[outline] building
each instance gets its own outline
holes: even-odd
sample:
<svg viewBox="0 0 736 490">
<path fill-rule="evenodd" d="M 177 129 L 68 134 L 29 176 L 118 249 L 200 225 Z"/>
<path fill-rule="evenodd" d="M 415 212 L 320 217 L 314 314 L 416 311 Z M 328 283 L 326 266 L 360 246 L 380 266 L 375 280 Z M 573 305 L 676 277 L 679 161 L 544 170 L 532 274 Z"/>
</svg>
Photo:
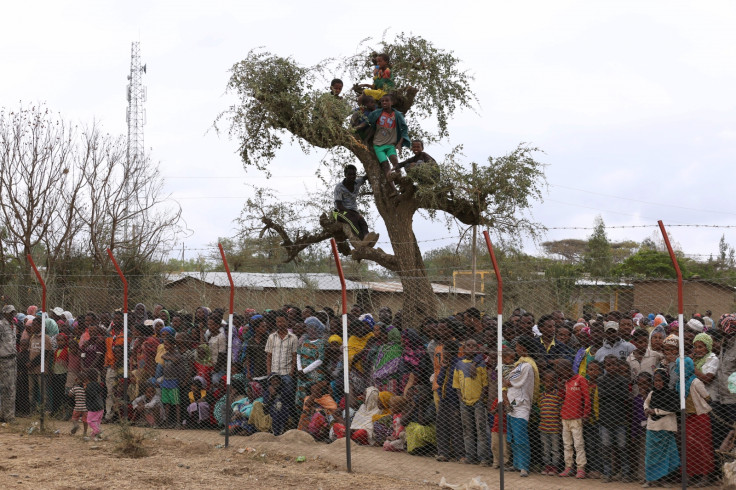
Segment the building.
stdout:
<svg viewBox="0 0 736 490">
<path fill-rule="evenodd" d="M 278 308 L 288 303 L 299 306 L 310 305 L 316 308 L 331 307 L 337 312 L 341 311 L 341 284 L 338 275 L 326 273 L 256 273 L 234 272 L 232 276 L 235 287 L 234 302 L 237 312 L 247 307 L 262 311 L 267 308 Z M 230 287 L 226 272 L 185 272 L 170 275 L 164 287 L 162 302 L 173 310 L 184 310 L 192 312 L 199 306 L 204 305 L 214 308 L 228 308 Z M 390 306 L 394 312 L 400 310 L 404 301 L 401 282 L 365 282 L 346 280 L 348 306 L 356 303 L 375 312 L 382 306 Z M 440 303 L 440 313 L 445 314 L 466 309 L 471 306 L 470 291 L 441 284 L 432 284 L 432 288 Z"/>
<path fill-rule="evenodd" d="M 722 284 L 705 280 L 684 280 L 683 285 L 684 316 L 689 316 L 697 312 L 702 313 L 706 310 L 712 310 L 714 320 L 726 313 L 734 311 L 736 300 L 736 290 L 732 287 Z M 674 315 L 678 314 L 678 304 L 677 281 L 673 279 L 647 279 L 633 281 L 634 287 L 634 307 L 638 309 L 643 313 L 662 313 Z"/>
</svg>

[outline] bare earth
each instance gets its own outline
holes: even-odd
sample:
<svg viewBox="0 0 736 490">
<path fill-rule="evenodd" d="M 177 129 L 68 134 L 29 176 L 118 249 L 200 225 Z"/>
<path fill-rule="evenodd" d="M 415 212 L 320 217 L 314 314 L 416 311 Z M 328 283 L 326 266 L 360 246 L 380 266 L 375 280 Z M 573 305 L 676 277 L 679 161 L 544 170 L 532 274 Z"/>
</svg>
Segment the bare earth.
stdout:
<svg viewBox="0 0 736 490">
<path fill-rule="evenodd" d="M 29 419 L 20 419 L 13 424 L 0 426 L 0 488 L 34 487 L 39 488 L 95 489 L 162 488 L 238 488 L 383 489 L 412 489 L 438 488 L 441 478 L 454 485 L 468 483 L 473 477 L 479 477 L 491 488 L 500 488 L 498 470 L 452 463 L 437 463 L 434 459 L 398 453 L 387 453 L 378 448 L 351 445 L 353 466 L 353 474 L 345 471 L 345 443 L 343 439 L 329 445 L 314 442 L 308 434 L 292 430 L 279 437 L 262 433 L 248 437 L 232 436 L 229 449 L 223 447 L 224 437 L 213 431 L 153 430 L 133 429 L 146 434 L 143 445 L 150 452 L 147 457 L 135 459 L 121 456 L 116 450 L 118 436 L 115 425 L 102 425 L 106 440 L 101 442 L 83 441 L 81 437 L 69 435 L 69 422 L 50 421 L 44 434 L 26 432 L 33 422 Z M 640 484 L 604 484 L 597 480 L 564 479 L 537 475 L 522 479 L 515 473 L 506 473 L 505 487 L 509 489 L 541 489 L 640 488 Z M 307 461 L 297 462 L 298 456 L 304 456 Z"/>
</svg>

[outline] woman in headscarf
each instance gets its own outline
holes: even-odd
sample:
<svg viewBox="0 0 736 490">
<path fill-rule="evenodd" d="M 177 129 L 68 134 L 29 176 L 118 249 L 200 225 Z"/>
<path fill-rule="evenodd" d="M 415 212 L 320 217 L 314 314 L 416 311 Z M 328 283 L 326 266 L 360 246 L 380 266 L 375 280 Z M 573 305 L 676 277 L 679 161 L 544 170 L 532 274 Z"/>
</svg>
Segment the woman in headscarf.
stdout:
<svg viewBox="0 0 736 490">
<path fill-rule="evenodd" d="M 717 399 L 717 384 L 715 380 L 720 362 L 713 350 L 713 337 L 707 333 L 700 333 L 693 338 L 693 359 L 695 370 L 695 374 L 700 381 L 704 384 L 713 402 Z"/>
<path fill-rule="evenodd" d="M 298 429 L 308 432 L 317 440 L 324 440 L 328 439 L 330 426 L 331 421 L 342 421 L 337 412 L 338 408 L 337 404 L 329 393 L 330 387 L 328 381 L 321 381 L 312 385 L 310 391 L 310 395 L 305 398 L 302 414 L 299 421 Z"/>
<path fill-rule="evenodd" d="M 208 322 L 207 322 L 210 312 L 209 308 L 204 306 L 200 306 L 195 310 L 194 317 L 194 328 L 196 332 L 206 332 L 208 329 Z"/>
<path fill-rule="evenodd" d="M 47 317 L 45 322 L 46 328 L 45 333 L 51 337 L 54 342 L 55 338 L 59 333 L 59 329 L 58 325 L 56 321 L 52 319 Z"/>
<path fill-rule="evenodd" d="M 162 309 L 159 313 L 159 314 L 158 318 L 164 321 L 164 325 L 167 326 L 171 326 L 171 318 L 169 313 L 166 309 Z"/>
<path fill-rule="evenodd" d="M 394 393 L 387 391 L 380 391 L 378 396 L 380 412 L 372 416 L 373 426 L 373 437 L 375 445 L 382 446 L 387 437 L 392 433 L 391 400 L 395 397 Z"/>
<path fill-rule="evenodd" d="M 305 398 L 309 395 L 311 387 L 314 383 L 327 379 L 327 374 L 324 365 L 326 340 L 325 335 L 326 331 L 326 327 L 320 320 L 315 317 L 308 317 L 305 321 L 306 334 L 303 336 L 297 349 L 297 385 L 295 399 L 296 407 L 303 407 Z"/>
<path fill-rule="evenodd" d="M 134 308 L 130 315 L 130 323 L 133 325 L 143 324 L 148 318 L 148 313 L 144 304 L 142 303 L 137 303 Z"/>
<path fill-rule="evenodd" d="M 647 487 L 659 486 L 659 481 L 678 469 L 680 465 L 680 461 L 677 443 L 675 436 L 677 429 L 677 421 L 676 414 L 680 406 L 677 393 L 669 388 L 668 370 L 658 368 L 653 374 L 653 389 L 644 402 L 645 413 L 648 417 L 647 424 L 645 459 L 645 469 L 646 483 L 642 486 Z"/>
<path fill-rule="evenodd" d="M 663 355 L 663 343 L 667 335 L 665 330 L 663 326 L 658 326 L 653 329 L 650 334 L 649 341 L 649 347 L 652 351 L 657 352 Z"/>
<path fill-rule="evenodd" d="M 232 399 L 236 400 L 231 403 L 231 420 L 229 428 L 232 435 L 242 434 L 249 435 L 257 431 L 256 427 L 249 423 L 250 416 L 255 402 L 263 403 L 262 392 L 260 385 L 256 382 L 251 382 L 247 386 L 245 382 L 239 379 L 231 379 Z M 222 435 L 226 434 L 223 429 Z"/>
<path fill-rule="evenodd" d="M 402 354 L 402 342 L 401 333 L 395 328 L 388 330 L 384 323 L 378 322 L 374 327 L 374 337 L 377 343 L 375 353 L 372 359 L 371 374 L 372 385 L 383 391 L 389 391 L 396 394 L 399 394 L 399 382 L 402 372 L 401 367 L 403 363 Z"/>
<path fill-rule="evenodd" d="M 690 480 L 694 487 L 703 486 L 707 483 L 707 477 L 714 469 L 714 457 L 712 443 L 711 423 L 709 414 L 711 408 L 708 402 L 710 400 L 708 392 L 704 384 L 695 374 L 695 366 L 692 358 L 686 357 L 684 362 L 686 409 L 686 443 L 687 455 L 686 470 L 689 477 L 697 477 Z M 678 394 L 681 393 L 679 379 L 674 388 Z M 676 360 L 676 372 L 679 373 L 680 365 L 680 359 Z"/>
<path fill-rule="evenodd" d="M 406 414 L 402 418 L 401 422 L 406 428 L 406 436 L 407 452 L 411 454 L 421 454 L 426 455 L 436 452 L 436 447 L 437 443 L 435 422 L 436 418 L 436 413 L 435 406 L 433 402 L 431 387 L 424 385 L 415 386 L 410 392 L 412 402 Z"/>
<path fill-rule="evenodd" d="M 431 360 L 427 355 L 422 338 L 419 335 L 414 329 L 408 328 L 403 330 L 401 334 L 402 342 L 402 356 L 404 372 L 402 380 L 404 396 L 415 384 L 426 384 L 433 372 L 433 366 Z"/>
<path fill-rule="evenodd" d="M 374 442 L 373 432 L 374 416 L 383 413 L 379 405 L 379 391 L 374 387 L 368 387 L 365 391 L 365 400 L 353 417 L 351 421 L 351 439 L 363 445 L 372 445 Z M 341 438 L 345 437 L 345 427 L 343 424 L 335 423 L 332 428 L 335 438 Z"/>
<path fill-rule="evenodd" d="M 669 381 L 669 388 L 674 389 L 677 377 L 676 368 L 676 360 L 678 359 L 679 349 L 679 337 L 673 334 L 667 336 L 663 342 L 663 350 L 664 356 L 660 364 L 661 367 L 667 370 Z"/>
</svg>

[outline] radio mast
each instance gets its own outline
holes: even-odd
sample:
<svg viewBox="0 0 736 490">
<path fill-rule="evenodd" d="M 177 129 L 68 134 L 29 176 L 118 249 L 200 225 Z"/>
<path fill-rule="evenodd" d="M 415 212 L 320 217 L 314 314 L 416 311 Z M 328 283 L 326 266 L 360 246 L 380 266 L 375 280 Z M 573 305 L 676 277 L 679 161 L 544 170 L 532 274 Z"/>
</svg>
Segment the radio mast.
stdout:
<svg viewBox="0 0 736 490">
<path fill-rule="evenodd" d="M 127 243 L 130 236 L 129 229 L 131 221 L 128 217 L 137 211 L 137 197 L 130 195 L 129 181 L 136 180 L 132 173 L 139 163 L 145 159 L 144 138 L 145 110 L 143 106 L 146 99 L 146 88 L 142 83 L 142 77 L 146 70 L 146 65 L 141 66 L 140 51 L 140 42 L 133 42 L 131 48 L 131 57 L 130 72 L 128 76 L 127 95 L 128 105 L 126 115 L 128 129 L 127 150 L 127 158 L 124 178 L 126 197 L 124 236 L 125 243 Z M 135 224 L 133 224 L 132 234 L 135 235 Z"/>
</svg>

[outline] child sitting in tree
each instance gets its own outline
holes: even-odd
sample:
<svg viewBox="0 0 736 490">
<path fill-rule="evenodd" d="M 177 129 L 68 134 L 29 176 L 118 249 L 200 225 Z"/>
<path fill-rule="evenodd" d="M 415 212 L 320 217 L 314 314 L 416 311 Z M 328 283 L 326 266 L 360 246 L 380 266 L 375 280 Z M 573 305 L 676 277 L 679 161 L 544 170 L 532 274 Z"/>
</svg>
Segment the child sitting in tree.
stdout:
<svg viewBox="0 0 736 490">
<path fill-rule="evenodd" d="M 380 98 L 381 108 L 370 113 L 368 117 L 371 125 L 375 130 L 373 143 L 375 152 L 379 162 L 389 181 L 391 180 L 391 170 L 397 170 L 399 165 L 397 151 L 400 155 L 402 147 L 410 147 L 411 143 L 408 134 L 408 127 L 402 113 L 392 108 L 393 100 L 389 93 Z M 390 160 L 391 165 L 387 164 Z"/>
<path fill-rule="evenodd" d="M 390 66 L 390 60 L 388 54 L 382 53 L 375 56 L 374 79 L 373 84 L 361 84 L 360 87 L 365 87 L 364 94 L 371 96 L 376 100 L 379 100 L 394 88 L 394 83 Z"/>
</svg>

